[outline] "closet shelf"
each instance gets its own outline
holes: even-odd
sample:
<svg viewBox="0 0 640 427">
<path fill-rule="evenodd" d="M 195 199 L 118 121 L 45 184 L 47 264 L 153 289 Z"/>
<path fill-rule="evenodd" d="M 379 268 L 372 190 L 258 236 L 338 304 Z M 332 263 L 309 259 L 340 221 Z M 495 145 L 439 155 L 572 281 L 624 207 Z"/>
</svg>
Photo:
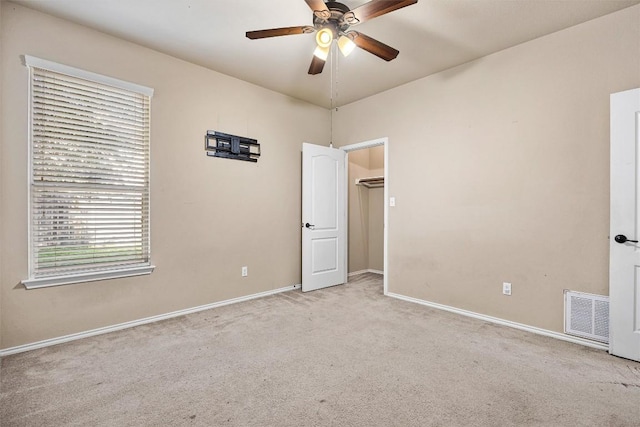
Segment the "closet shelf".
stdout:
<svg viewBox="0 0 640 427">
<path fill-rule="evenodd" d="M 375 177 L 357 178 L 355 181 L 355 185 L 363 186 L 367 188 L 379 188 L 384 186 L 384 176 L 377 176 Z"/>
</svg>

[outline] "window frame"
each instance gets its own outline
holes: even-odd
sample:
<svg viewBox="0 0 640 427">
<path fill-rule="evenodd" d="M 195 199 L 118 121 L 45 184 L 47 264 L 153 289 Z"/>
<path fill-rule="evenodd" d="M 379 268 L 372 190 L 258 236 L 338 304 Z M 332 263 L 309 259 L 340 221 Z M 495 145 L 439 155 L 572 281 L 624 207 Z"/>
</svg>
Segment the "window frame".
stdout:
<svg viewBox="0 0 640 427">
<path fill-rule="evenodd" d="M 64 275 L 55 275 L 38 277 L 34 277 L 34 255 L 34 232 L 32 224 L 33 212 L 32 194 L 33 190 L 33 94 L 33 67 L 104 85 L 140 94 L 149 97 L 149 136 L 150 132 L 151 99 L 155 90 L 148 87 L 91 72 L 31 56 L 24 54 L 24 65 L 29 69 L 28 110 L 28 178 L 27 182 L 28 210 L 28 260 L 29 278 L 21 282 L 27 289 L 31 289 L 94 281 L 145 275 L 150 274 L 155 268 L 151 261 L 151 211 L 150 200 L 151 186 L 150 171 L 151 167 L 150 156 L 150 135 L 148 151 L 149 159 L 147 166 L 148 175 L 147 189 L 149 200 L 148 212 L 149 236 L 148 262 L 102 270 L 82 271 Z"/>
</svg>

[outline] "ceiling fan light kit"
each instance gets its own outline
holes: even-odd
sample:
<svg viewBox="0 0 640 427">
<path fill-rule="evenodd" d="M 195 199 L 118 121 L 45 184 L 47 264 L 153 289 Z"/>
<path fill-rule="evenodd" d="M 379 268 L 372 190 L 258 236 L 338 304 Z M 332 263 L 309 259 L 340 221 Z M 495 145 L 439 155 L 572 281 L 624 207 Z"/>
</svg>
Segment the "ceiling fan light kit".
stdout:
<svg viewBox="0 0 640 427">
<path fill-rule="evenodd" d="M 338 46 L 342 54 L 346 57 L 355 49 L 356 45 L 351 39 L 350 37 L 343 35 L 338 38 Z"/>
<path fill-rule="evenodd" d="M 317 46 L 314 51 L 314 56 L 324 61 L 328 58 L 329 50 L 330 52 L 330 48 L 329 46 L 325 47 Z"/>
<path fill-rule="evenodd" d="M 325 27 L 321 29 L 316 33 L 316 41 L 318 46 L 324 48 L 329 48 L 334 38 L 334 33 L 329 27 Z"/>
<path fill-rule="evenodd" d="M 350 27 L 404 7 L 417 3 L 419 0 L 373 0 L 352 10 L 344 4 L 335 1 L 313 0 L 304 0 L 313 12 L 313 27 L 309 26 L 288 27 L 254 31 L 249 31 L 245 34 L 250 40 L 288 35 L 305 34 L 316 32 L 316 46 L 308 74 L 321 74 L 328 56 L 331 45 L 335 39 L 340 50 L 345 57 L 358 47 L 386 61 L 390 61 L 396 58 L 399 51 L 362 33 L 350 29 Z"/>
</svg>

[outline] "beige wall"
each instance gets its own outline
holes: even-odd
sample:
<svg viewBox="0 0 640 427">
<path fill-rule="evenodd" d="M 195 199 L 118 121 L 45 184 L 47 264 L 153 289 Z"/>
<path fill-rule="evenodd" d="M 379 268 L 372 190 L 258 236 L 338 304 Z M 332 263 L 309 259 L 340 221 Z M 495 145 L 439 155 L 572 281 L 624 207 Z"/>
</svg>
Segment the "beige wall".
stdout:
<svg viewBox="0 0 640 427">
<path fill-rule="evenodd" d="M 61 20 L 3 1 L 0 16 L 1 121 L 0 127 L 0 349 L 290 285 L 300 281 L 300 142 L 327 143 L 330 129 L 328 111 Z M 390 210 L 389 291 L 561 332 L 562 328 L 562 289 L 608 294 L 608 271 L 609 93 L 640 86 L 640 5 L 610 15 L 518 46 L 341 108 L 334 120 L 334 135 L 346 144 L 389 136 L 390 193 L 398 204 Z M 156 90 L 152 103 L 152 255 L 157 268 L 153 275 L 27 291 L 18 283 L 27 276 L 27 71 L 18 56 L 28 54 L 149 86 Z M 257 164 L 205 157 L 201 141 L 207 128 L 258 138 L 264 154 Z M 501 282 L 513 282 L 513 297 L 501 296 Z M 240 278 L 240 266 L 249 265 L 249 278 Z M 367 125 L 347 126 L 355 121 Z"/>
<path fill-rule="evenodd" d="M 396 207 L 390 208 L 388 281 L 392 292 L 556 331 L 563 330 L 563 288 L 602 294 L 608 294 L 609 158 L 609 93 L 640 87 L 640 5 L 613 14 L 531 41 L 341 108 L 334 119 L 334 134 L 347 144 L 388 135 L 390 196 L 396 196 Z M 501 295 L 502 281 L 513 282 L 513 296 Z"/>
<path fill-rule="evenodd" d="M 323 144 L 329 140 L 330 119 L 328 111 L 80 26 L 9 3 L 2 3 L 2 97 L 3 113 L 1 177 L 2 181 L 1 314 L 1 349 L 273 289 L 301 282 L 300 262 L 301 146 L 302 141 Z M 19 57 L 24 53 L 155 88 L 152 101 L 151 186 L 152 259 L 157 268 L 150 276 L 63 286 L 27 291 L 18 283 L 27 277 L 27 96 L 28 74 Z M 203 148 L 203 136 L 208 129 L 257 138 L 261 144 L 262 156 L 257 164 L 206 157 Z M 241 278 L 242 265 L 249 266 L 249 277 Z"/>
<path fill-rule="evenodd" d="M 368 257 L 368 269 L 379 271 L 384 271 L 383 259 L 384 249 L 384 243 L 383 239 L 384 233 L 384 189 L 381 187 L 368 189 L 369 195 L 369 234 Z M 370 176 L 384 176 L 384 146 L 376 146 L 368 149 L 369 155 L 369 172 Z"/>
<path fill-rule="evenodd" d="M 348 267 L 349 273 L 367 270 L 383 271 L 383 221 L 384 217 L 383 188 L 369 188 L 355 185 L 355 179 L 361 178 L 384 175 L 384 146 L 379 146 L 371 148 L 353 151 L 349 153 L 349 176 L 348 183 L 349 201 L 348 210 L 349 230 Z"/>
<path fill-rule="evenodd" d="M 355 179 L 369 176 L 369 155 L 368 150 L 357 150 L 349 153 L 348 157 L 349 165 L 348 170 L 349 174 L 348 183 L 348 273 L 356 272 L 368 269 L 369 248 L 369 191 L 364 187 L 355 185 Z"/>
</svg>

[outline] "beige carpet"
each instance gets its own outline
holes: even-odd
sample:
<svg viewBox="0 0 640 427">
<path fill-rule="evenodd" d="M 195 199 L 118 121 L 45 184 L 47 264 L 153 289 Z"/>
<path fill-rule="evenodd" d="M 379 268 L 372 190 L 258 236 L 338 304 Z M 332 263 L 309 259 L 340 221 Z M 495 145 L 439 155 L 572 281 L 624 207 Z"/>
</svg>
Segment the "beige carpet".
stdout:
<svg viewBox="0 0 640 427">
<path fill-rule="evenodd" d="M 305 294 L 294 291 L 140 327 L 2 358 L 1 365 L 1 427 L 16 426 L 389 426 L 640 426 L 640 365 L 592 349 L 384 297 L 380 277 L 366 273 L 346 285 Z"/>
</svg>

